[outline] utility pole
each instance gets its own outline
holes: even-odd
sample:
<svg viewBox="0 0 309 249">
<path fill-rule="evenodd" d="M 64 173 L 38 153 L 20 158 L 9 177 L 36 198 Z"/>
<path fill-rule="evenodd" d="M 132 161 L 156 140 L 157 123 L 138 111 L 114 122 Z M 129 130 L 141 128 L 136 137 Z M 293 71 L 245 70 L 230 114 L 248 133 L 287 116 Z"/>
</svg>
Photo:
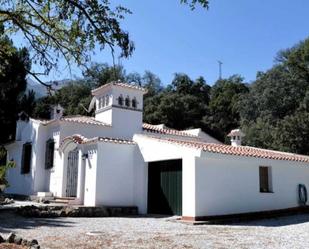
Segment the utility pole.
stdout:
<svg viewBox="0 0 309 249">
<path fill-rule="evenodd" d="M 222 78 L 222 64 L 224 63 L 218 60 L 219 68 L 219 80 L 223 79 Z"/>
</svg>

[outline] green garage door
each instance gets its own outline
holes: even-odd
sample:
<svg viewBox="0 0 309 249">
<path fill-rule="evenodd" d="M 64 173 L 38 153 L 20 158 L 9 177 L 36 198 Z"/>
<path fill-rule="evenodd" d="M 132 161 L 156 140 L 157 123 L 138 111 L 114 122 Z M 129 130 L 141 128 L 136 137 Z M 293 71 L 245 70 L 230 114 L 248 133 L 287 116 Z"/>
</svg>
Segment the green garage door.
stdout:
<svg viewBox="0 0 309 249">
<path fill-rule="evenodd" d="M 182 215 L 182 160 L 170 160 L 166 161 L 153 162 L 149 163 L 148 176 L 148 213 L 153 214 Z"/>
</svg>

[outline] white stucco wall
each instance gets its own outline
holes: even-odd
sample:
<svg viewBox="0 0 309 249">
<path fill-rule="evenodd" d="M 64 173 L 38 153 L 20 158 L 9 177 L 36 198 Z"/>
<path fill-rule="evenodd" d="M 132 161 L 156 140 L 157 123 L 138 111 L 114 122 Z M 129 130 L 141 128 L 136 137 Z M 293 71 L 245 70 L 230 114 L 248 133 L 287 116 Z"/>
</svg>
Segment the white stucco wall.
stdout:
<svg viewBox="0 0 309 249">
<path fill-rule="evenodd" d="M 20 128 L 18 136 L 19 141 L 18 141 L 5 147 L 8 152 L 8 160 L 12 159 L 16 163 L 16 167 L 9 170 L 7 174 L 8 180 L 10 187 L 6 189 L 6 192 L 9 193 L 28 195 L 33 194 L 36 190 L 35 182 L 35 178 L 38 177 L 35 168 L 37 164 L 37 152 L 41 153 L 41 147 L 37 146 L 36 142 L 39 135 L 39 126 L 38 122 L 31 120 L 28 122 L 22 122 L 17 126 Z M 31 161 L 30 172 L 26 174 L 21 174 L 21 166 L 22 152 L 23 144 L 29 142 L 32 144 L 32 155 Z"/>
<path fill-rule="evenodd" d="M 196 211 L 195 202 L 195 176 L 195 158 L 201 155 L 201 151 L 196 149 L 192 148 L 185 147 L 156 140 L 139 135 L 135 135 L 133 140 L 137 142 L 140 151 L 144 161 L 147 163 L 147 170 L 148 168 L 148 162 L 157 161 L 177 159 L 182 159 L 182 216 L 195 216 L 195 209 Z M 144 186 L 148 193 L 148 187 L 147 182 Z M 145 174 L 146 179 L 148 179 L 148 174 Z M 147 197 L 146 200 L 147 203 Z"/>
<path fill-rule="evenodd" d="M 309 164 L 288 161 L 272 160 L 258 158 L 233 156 L 211 153 L 203 153 L 203 158 L 196 158 L 196 194 L 196 205 L 195 216 L 203 216 L 220 215 L 240 213 L 270 210 L 290 208 L 298 206 L 298 184 L 304 184 L 309 188 Z M 259 186 L 259 166 L 270 166 L 272 173 L 272 183 L 273 193 L 260 193 Z"/>
<path fill-rule="evenodd" d="M 134 150 L 134 145 L 130 145 L 111 143 L 103 143 L 98 143 L 98 159 L 96 179 L 96 205 L 115 206 L 130 206 L 134 205 L 134 166 L 133 162 Z"/>
<path fill-rule="evenodd" d="M 96 144 L 92 144 L 94 145 L 89 145 L 85 146 L 84 151 L 88 154 L 88 158 L 85 161 L 85 181 L 84 186 L 85 190 L 84 195 L 84 205 L 87 206 L 96 206 L 97 182 L 97 169 L 98 163 L 97 165 L 98 159 L 98 149 Z"/>
</svg>

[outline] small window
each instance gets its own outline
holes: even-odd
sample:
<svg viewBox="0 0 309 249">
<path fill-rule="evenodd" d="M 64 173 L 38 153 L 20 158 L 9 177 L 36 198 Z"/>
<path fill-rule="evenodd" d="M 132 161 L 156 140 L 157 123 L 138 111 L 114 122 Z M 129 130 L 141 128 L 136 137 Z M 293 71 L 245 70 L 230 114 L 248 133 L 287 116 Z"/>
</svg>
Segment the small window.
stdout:
<svg viewBox="0 0 309 249">
<path fill-rule="evenodd" d="M 28 174 L 30 172 L 31 166 L 31 161 L 32 147 L 31 143 L 25 143 L 23 146 L 22 154 L 21 167 L 21 174 Z"/>
<path fill-rule="evenodd" d="M 132 106 L 133 108 L 137 108 L 137 101 L 135 97 L 132 99 Z"/>
<path fill-rule="evenodd" d="M 271 171 L 270 167 L 260 166 L 259 169 L 260 188 L 260 192 L 264 193 L 271 192 L 272 192 L 271 185 Z"/>
<path fill-rule="evenodd" d="M 120 95 L 118 99 L 118 103 L 121 107 L 123 104 L 123 102 L 124 100 L 122 95 Z"/>
<path fill-rule="evenodd" d="M 45 169 L 51 169 L 53 167 L 54 157 L 54 147 L 55 143 L 53 139 L 49 139 L 46 143 L 45 160 Z"/>
<path fill-rule="evenodd" d="M 102 100 L 103 99 L 99 98 L 98 107 L 98 109 L 101 109 L 102 107 Z"/>
<path fill-rule="evenodd" d="M 105 100 L 105 105 L 108 106 L 109 104 L 109 99 L 110 99 L 108 95 L 106 95 Z"/>
<path fill-rule="evenodd" d="M 130 99 L 128 95 L 125 100 L 125 105 L 128 107 L 130 107 Z"/>
</svg>

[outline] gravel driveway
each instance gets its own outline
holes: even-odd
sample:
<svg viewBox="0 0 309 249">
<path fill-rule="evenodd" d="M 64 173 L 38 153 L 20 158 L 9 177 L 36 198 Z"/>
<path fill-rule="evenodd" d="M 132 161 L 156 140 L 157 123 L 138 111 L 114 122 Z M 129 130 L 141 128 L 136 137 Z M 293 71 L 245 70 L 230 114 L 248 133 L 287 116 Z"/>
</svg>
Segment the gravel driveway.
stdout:
<svg viewBox="0 0 309 249">
<path fill-rule="evenodd" d="M 298 215 L 286 217 L 235 224 L 223 225 L 203 225 L 195 226 L 173 222 L 164 217 L 106 218 L 59 218 L 55 219 L 37 218 L 33 219 L 16 216 L 12 214 L 0 214 L 0 234 L 5 235 L 12 231 L 28 239 L 37 239 L 43 248 L 157 248 L 309 248 L 309 215 Z"/>
</svg>

